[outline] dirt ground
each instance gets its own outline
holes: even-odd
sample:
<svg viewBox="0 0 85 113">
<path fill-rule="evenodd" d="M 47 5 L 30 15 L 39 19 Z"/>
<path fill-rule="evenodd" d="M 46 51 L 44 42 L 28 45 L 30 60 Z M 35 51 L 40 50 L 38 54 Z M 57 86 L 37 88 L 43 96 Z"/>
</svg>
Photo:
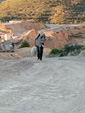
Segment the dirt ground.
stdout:
<svg viewBox="0 0 85 113">
<path fill-rule="evenodd" d="M 27 57 L 34 57 L 31 55 L 31 51 L 32 47 L 24 47 L 26 48 L 15 49 L 14 52 L 8 52 L 0 53 L 0 59 L 21 59 Z M 51 49 L 47 48 L 44 48 L 43 52 L 43 56 L 46 56 L 50 53 Z"/>
<path fill-rule="evenodd" d="M 85 111 L 85 63 L 85 57 L 81 55 L 82 56 L 74 57 L 69 57 L 57 58 L 59 57 L 53 58 L 47 58 L 43 57 L 43 61 L 37 61 L 36 57 L 25 58 L 21 59 L 16 59 L 6 60 L 0 59 L 0 113 L 84 113 Z"/>
</svg>

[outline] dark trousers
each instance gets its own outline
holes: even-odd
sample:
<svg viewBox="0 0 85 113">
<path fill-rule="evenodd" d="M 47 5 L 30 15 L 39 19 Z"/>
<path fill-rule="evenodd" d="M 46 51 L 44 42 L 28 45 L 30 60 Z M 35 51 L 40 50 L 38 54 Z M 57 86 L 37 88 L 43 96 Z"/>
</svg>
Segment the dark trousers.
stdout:
<svg viewBox="0 0 85 113">
<path fill-rule="evenodd" d="M 41 46 L 42 47 L 37 46 L 37 55 L 38 59 L 42 60 L 43 52 L 43 47 Z"/>
</svg>

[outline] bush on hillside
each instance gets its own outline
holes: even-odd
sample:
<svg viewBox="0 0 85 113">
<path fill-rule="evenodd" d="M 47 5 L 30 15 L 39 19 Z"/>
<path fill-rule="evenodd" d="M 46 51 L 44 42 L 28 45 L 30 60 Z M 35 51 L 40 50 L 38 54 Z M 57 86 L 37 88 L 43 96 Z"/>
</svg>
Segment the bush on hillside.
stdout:
<svg viewBox="0 0 85 113">
<path fill-rule="evenodd" d="M 81 51 L 81 49 L 82 51 L 84 46 L 82 45 L 74 45 L 68 46 L 70 45 L 65 45 L 61 52 L 60 52 L 59 56 L 67 56 L 69 54 L 73 56 L 74 56 L 78 55 Z"/>
<path fill-rule="evenodd" d="M 21 45 L 20 48 L 29 47 L 30 47 L 29 43 L 25 40 L 24 40 Z"/>
<path fill-rule="evenodd" d="M 84 21 L 85 15 L 85 0 L 5 0 L 6 1 L 5 2 L 1 2 L 1 1 L 5 1 L 3 0 L 0 0 L 0 20 L 3 22 L 6 22 L 14 19 L 21 20 L 34 19 L 38 21 L 46 23 L 46 22 L 50 23 L 59 24 L 65 24 L 63 23 L 67 24 L 70 23 L 70 22 L 74 24 L 79 23 L 83 23 L 85 20 Z"/>
<path fill-rule="evenodd" d="M 59 53 L 59 50 L 55 48 L 51 50 L 50 55 L 54 54 L 54 55 Z"/>
<path fill-rule="evenodd" d="M 65 45 L 63 49 L 59 50 L 55 49 L 57 48 L 52 49 L 52 50 L 48 56 L 49 57 L 59 56 L 60 57 L 69 55 L 74 56 L 79 55 L 80 52 L 85 49 L 83 45 L 74 45 L 68 46 L 70 45 Z"/>
</svg>

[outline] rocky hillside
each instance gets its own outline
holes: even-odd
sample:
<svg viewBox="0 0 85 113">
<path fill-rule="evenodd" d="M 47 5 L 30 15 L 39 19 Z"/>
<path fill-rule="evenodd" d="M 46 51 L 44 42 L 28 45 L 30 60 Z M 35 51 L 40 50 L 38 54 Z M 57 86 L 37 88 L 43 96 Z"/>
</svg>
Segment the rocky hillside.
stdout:
<svg viewBox="0 0 85 113">
<path fill-rule="evenodd" d="M 0 25 L 0 29 L 4 31 L 11 32 L 12 32 L 14 36 L 20 36 L 25 33 L 29 31 L 30 30 L 34 29 L 37 30 L 37 31 L 45 28 L 45 25 L 42 23 L 37 22 L 33 20 L 29 20 L 27 21 L 21 20 L 23 21 L 19 21 L 14 23 L 3 23 Z"/>
<path fill-rule="evenodd" d="M 8 21 L 12 19 L 35 19 L 39 21 L 42 21 L 48 23 L 58 23 L 56 24 L 63 23 L 77 23 L 84 22 L 85 20 L 85 0 L 46 0 L 48 1 L 44 0 L 40 1 L 42 0 L 7 0 L 3 2 L 0 5 L 0 20 L 3 21 Z"/>
<path fill-rule="evenodd" d="M 64 47 L 67 44 L 71 45 L 76 44 L 81 44 L 85 45 L 85 24 L 79 24 L 75 25 L 77 24 L 69 25 L 52 25 L 48 24 L 44 25 L 45 24 L 41 23 L 31 20 L 32 21 L 20 21 L 17 23 L 4 23 L 3 25 L 3 22 L 0 26 L 0 30 L 1 29 L 5 31 L 8 31 L 13 33 L 13 37 L 17 37 L 15 38 L 20 39 L 27 40 L 29 42 L 31 47 L 34 45 L 34 41 L 36 36 L 42 28 L 43 30 L 44 28 L 44 33 L 45 33 L 47 37 L 47 42 L 46 40 L 45 47 L 48 48 L 52 49 L 55 48 L 60 49 Z"/>
</svg>

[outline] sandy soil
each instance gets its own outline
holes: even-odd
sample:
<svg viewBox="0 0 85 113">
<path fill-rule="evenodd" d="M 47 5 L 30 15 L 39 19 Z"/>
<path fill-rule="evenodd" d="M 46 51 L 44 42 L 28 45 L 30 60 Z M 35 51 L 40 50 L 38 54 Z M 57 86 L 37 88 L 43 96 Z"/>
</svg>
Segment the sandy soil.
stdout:
<svg viewBox="0 0 85 113">
<path fill-rule="evenodd" d="M 32 57 L 31 52 L 32 47 L 24 47 L 26 48 L 15 49 L 14 52 L 6 52 L 0 53 L 0 59 L 21 59 L 27 57 Z M 50 53 L 51 49 L 44 47 L 43 56 L 46 56 Z"/>
<path fill-rule="evenodd" d="M 0 113 L 85 113 L 85 57 L 81 55 L 77 57 L 73 57 L 53 58 L 46 58 L 44 57 L 42 62 L 36 60 L 36 57 L 19 59 L 3 60 L 2 58 L 0 61 Z"/>
</svg>

